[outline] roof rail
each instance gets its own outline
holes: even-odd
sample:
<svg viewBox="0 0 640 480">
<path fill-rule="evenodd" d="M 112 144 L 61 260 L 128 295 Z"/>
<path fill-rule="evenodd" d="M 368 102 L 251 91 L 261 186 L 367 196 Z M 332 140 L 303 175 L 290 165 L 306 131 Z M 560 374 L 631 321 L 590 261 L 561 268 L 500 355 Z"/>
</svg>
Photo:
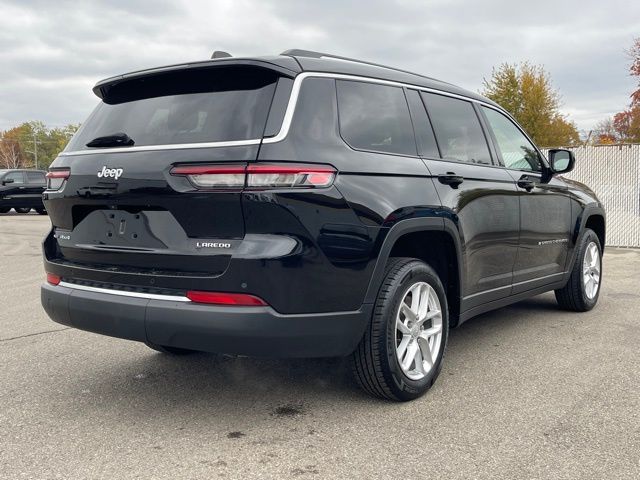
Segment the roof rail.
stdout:
<svg viewBox="0 0 640 480">
<path fill-rule="evenodd" d="M 284 56 L 316 58 L 320 59 L 324 58 L 350 62 L 366 65 L 378 67 L 400 72 L 418 76 L 424 78 L 443 83 L 447 83 L 437 79 L 406 70 L 387 66 L 382 64 L 375 63 L 336 55 L 318 52 L 300 49 L 290 49 L 279 54 Z"/>
</svg>

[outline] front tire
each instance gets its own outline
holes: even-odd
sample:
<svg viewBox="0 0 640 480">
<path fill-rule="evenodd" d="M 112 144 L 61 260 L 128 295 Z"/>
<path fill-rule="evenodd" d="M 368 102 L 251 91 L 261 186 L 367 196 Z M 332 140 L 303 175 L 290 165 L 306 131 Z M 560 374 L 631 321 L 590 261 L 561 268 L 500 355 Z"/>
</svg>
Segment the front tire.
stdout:
<svg viewBox="0 0 640 480">
<path fill-rule="evenodd" d="M 444 288 L 436 272 L 428 265 L 416 258 L 391 258 L 385 272 L 385 278 L 379 291 L 371 321 L 360 343 L 352 356 L 352 367 L 356 380 L 365 391 L 374 396 L 395 401 L 409 401 L 422 396 L 434 383 L 440 371 L 448 336 L 448 307 Z"/>
<path fill-rule="evenodd" d="M 599 297 L 602 278 L 602 248 L 598 237 L 592 229 L 586 229 L 577 247 L 576 258 L 568 283 L 561 289 L 555 290 L 555 295 L 560 308 L 571 311 L 582 312 L 591 310 L 596 304 Z"/>
<path fill-rule="evenodd" d="M 47 213 L 46 209 L 42 208 L 36 208 L 35 211 L 40 215 L 46 215 Z"/>
<path fill-rule="evenodd" d="M 13 209 L 20 214 L 25 214 L 30 212 L 31 208 L 25 207 L 17 207 Z"/>
</svg>

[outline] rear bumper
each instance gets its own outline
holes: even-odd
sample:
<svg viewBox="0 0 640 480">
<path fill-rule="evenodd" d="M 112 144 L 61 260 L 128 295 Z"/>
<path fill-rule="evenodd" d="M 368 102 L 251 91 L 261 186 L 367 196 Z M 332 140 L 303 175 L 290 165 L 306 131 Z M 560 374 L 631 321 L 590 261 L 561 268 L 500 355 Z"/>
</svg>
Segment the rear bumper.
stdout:
<svg viewBox="0 0 640 480">
<path fill-rule="evenodd" d="M 323 357 L 348 355 L 354 350 L 362 336 L 370 317 L 372 306 L 367 304 L 357 311 L 313 314 L 282 315 L 269 307 L 232 307 L 207 305 L 168 299 L 146 298 L 83 290 L 60 285 L 43 284 L 41 288 L 41 299 L 43 307 L 51 319 L 62 324 L 84 330 L 110 336 L 162 345 L 212 352 L 267 357 Z"/>
</svg>

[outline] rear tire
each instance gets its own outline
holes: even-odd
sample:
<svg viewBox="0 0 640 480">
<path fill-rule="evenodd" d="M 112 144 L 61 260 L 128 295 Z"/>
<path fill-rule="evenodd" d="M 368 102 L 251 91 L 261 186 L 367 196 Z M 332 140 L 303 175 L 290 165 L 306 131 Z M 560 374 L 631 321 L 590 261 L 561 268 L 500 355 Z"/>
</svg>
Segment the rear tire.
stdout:
<svg viewBox="0 0 640 480">
<path fill-rule="evenodd" d="M 195 350 L 185 349 L 176 347 L 157 345 L 153 343 L 149 342 L 144 343 L 150 348 L 161 353 L 179 356 L 180 355 L 187 355 L 192 354 L 198 352 Z"/>
<path fill-rule="evenodd" d="M 577 247 L 576 258 L 569 280 L 564 287 L 554 291 L 558 303 L 561 308 L 570 311 L 583 312 L 591 310 L 597 303 L 600 292 L 602 280 L 602 250 L 598 236 L 590 229 L 586 229 Z"/>
<path fill-rule="evenodd" d="M 418 259 L 398 257 L 390 259 L 387 265 L 383 282 L 378 294 L 371 321 L 360 343 L 352 355 L 352 370 L 359 385 L 371 395 L 395 401 L 408 401 L 420 397 L 432 386 L 440 371 L 448 336 L 448 307 L 444 288 L 436 272 L 428 265 Z"/>
<path fill-rule="evenodd" d="M 0 214 L 5 214 L 9 212 L 10 210 L 10 208 L 0 208 Z"/>
<path fill-rule="evenodd" d="M 46 209 L 42 208 L 36 208 L 35 211 L 40 215 L 46 215 L 47 213 Z"/>
<path fill-rule="evenodd" d="M 25 207 L 17 207 L 13 209 L 20 214 L 25 214 L 30 212 L 31 208 Z"/>
</svg>

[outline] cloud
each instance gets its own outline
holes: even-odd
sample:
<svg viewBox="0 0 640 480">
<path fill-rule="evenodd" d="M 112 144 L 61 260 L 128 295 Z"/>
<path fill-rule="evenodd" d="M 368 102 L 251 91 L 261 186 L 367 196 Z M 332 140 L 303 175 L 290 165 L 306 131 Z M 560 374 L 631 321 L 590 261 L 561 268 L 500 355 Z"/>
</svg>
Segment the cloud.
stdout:
<svg viewBox="0 0 640 480">
<path fill-rule="evenodd" d="M 99 79 L 142 68 L 208 58 L 214 49 L 224 49 L 235 55 L 271 55 L 292 47 L 328 52 L 383 63 L 442 79 L 477 92 L 494 65 L 528 60 L 545 66 L 563 97 L 563 109 L 582 129 L 589 130 L 595 122 L 626 107 L 635 83 L 627 74 L 629 60 L 624 52 L 639 33 L 636 19 L 640 17 L 640 4 L 626 1 L 595 2 L 538 0 L 535 5 L 503 0 L 486 0 L 482 2 L 404 0 L 400 1 L 338 1 L 254 0 L 192 1 L 128 0 L 83 2 L 25 0 L 0 3 L 0 130 L 37 118 L 51 125 L 82 122 L 97 102 L 90 89 Z"/>
</svg>

